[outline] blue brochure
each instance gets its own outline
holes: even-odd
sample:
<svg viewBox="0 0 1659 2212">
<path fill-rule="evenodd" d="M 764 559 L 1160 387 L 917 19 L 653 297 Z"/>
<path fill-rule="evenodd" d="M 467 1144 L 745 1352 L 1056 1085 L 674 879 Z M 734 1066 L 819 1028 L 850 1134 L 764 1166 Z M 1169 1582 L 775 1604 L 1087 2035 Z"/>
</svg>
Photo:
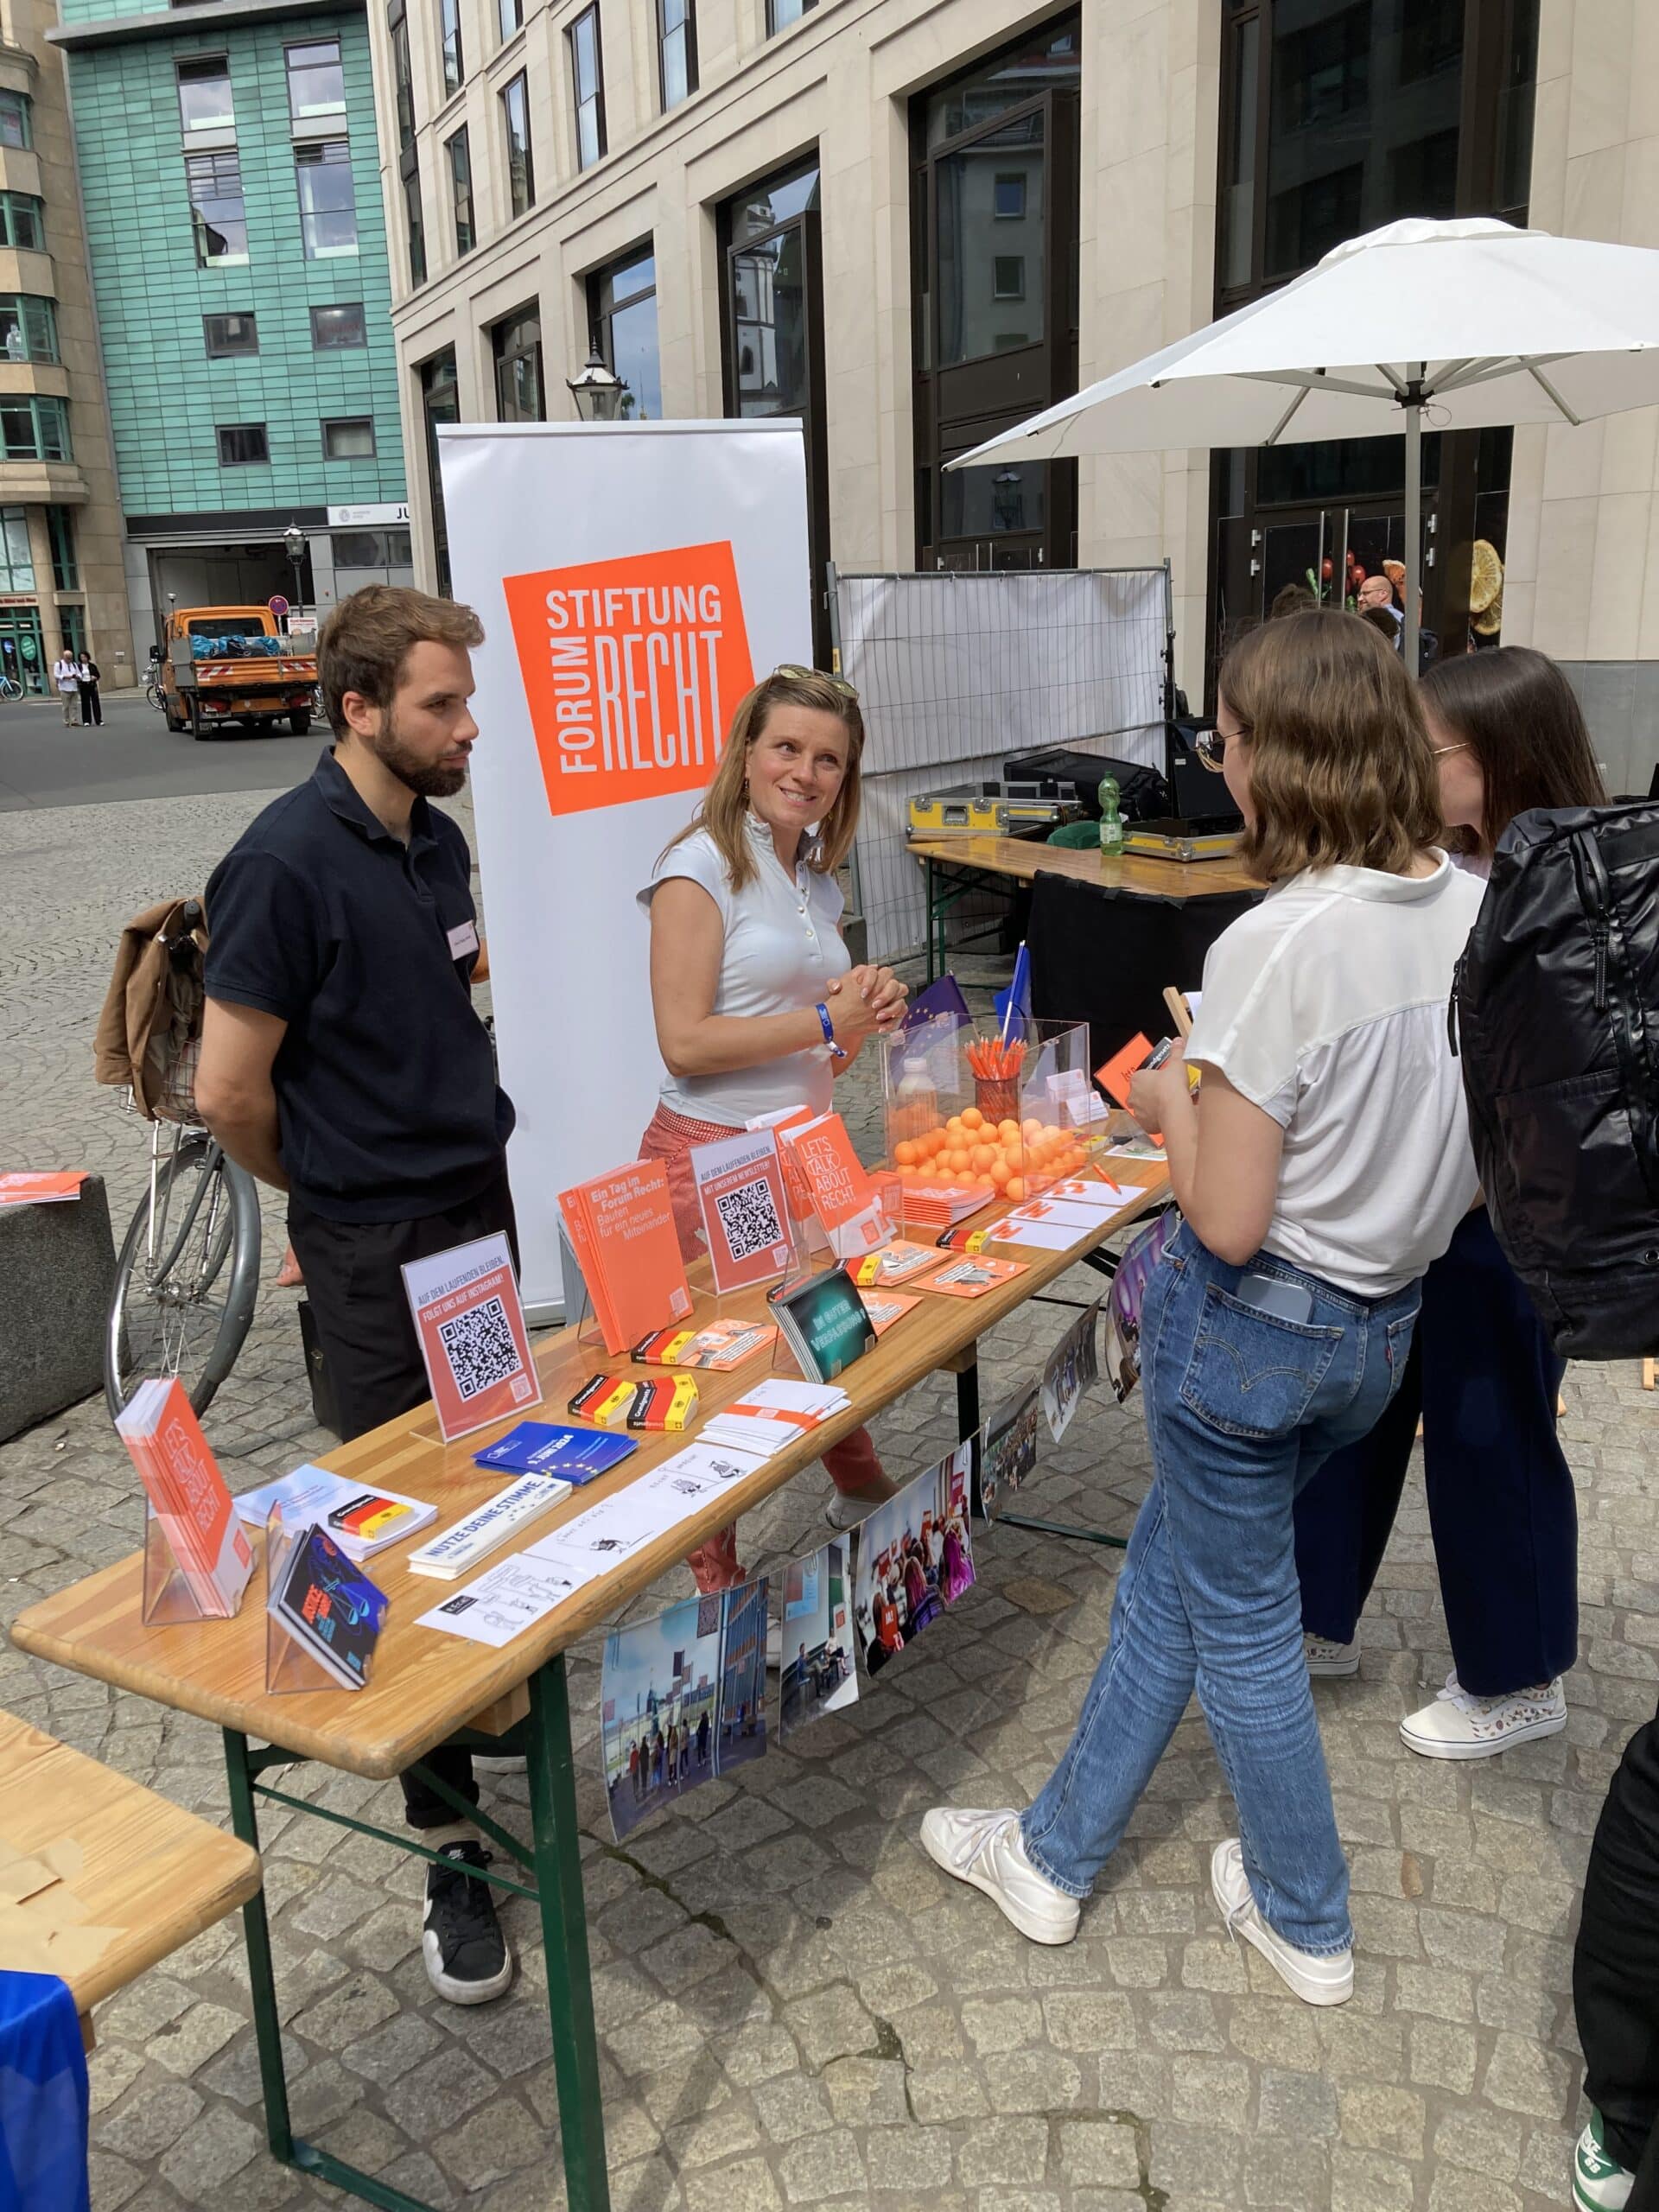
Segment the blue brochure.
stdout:
<svg viewBox="0 0 1659 2212">
<path fill-rule="evenodd" d="M 636 1440 L 620 1433 L 526 1421 L 474 1455 L 477 1465 L 522 1473 L 554 1475 L 579 1486 L 608 1471 L 639 1449 Z"/>
</svg>

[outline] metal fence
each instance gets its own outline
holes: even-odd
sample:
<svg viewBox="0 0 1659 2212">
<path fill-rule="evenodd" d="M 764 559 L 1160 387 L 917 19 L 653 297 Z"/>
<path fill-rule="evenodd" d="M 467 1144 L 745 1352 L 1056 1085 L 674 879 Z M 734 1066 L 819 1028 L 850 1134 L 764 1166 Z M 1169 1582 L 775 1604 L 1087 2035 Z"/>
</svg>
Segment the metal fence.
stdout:
<svg viewBox="0 0 1659 2212">
<path fill-rule="evenodd" d="M 909 800 L 923 791 L 999 779 L 1007 754 L 1052 745 L 1162 767 L 1173 612 L 1168 564 L 1149 569 L 830 575 L 832 627 L 841 671 L 858 689 L 867 733 L 855 874 L 871 958 L 887 960 L 920 947 L 926 930 L 921 870 L 906 849 Z"/>
</svg>

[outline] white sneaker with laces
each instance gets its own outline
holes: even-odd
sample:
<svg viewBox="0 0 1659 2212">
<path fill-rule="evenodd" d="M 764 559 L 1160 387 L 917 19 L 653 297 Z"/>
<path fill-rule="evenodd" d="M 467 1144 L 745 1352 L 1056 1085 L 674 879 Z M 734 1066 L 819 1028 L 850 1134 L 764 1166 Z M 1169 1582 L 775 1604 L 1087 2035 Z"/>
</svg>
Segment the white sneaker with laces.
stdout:
<svg viewBox="0 0 1659 2212">
<path fill-rule="evenodd" d="M 1266 1922 L 1256 1905 L 1243 1860 L 1239 1840 L 1230 1838 L 1216 1847 L 1211 1863 L 1212 1891 L 1231 1936 L 1249 1942 L 1269 1963 L 1294 1993 L 1310 2005 L 1330 2007 L 1344 2002 L 1353 1994 L 1352 1947 L 1332 1955 L 1307 1953 L 1291 1944 Z"/>
<path fill-rule="evenodd" d="M 1566 1726 L 1567 1709 L 1562 1678 L 1501 1697 L 1482 1698 L 1463 1690 L 1454 1669 L 1433 1703 L 1404 1719 L 1399 1727 L 1404 1745 L 1422 1756 L 1446 1759 L 1469 1759 L 1493 1756 L 1512 1745 L 1558 1733 Z"/>
<path fill-rule="evenodd" d="M 1080 1916 L 1080 1902 L 1056 1886 L 1033 1865 L 1024 1848 L 1018 1813 L 1011 1809 L 970 1810 L 936 1808 L 925 1814 L 920 1833 L 925 1850 L 944 1872 L 988 1895 L 1016 1929 L 1034 1942 L 1052 1946 L 1065 1943 L 1076 1936 Z"/>
<path fill-rule="evenodd" d="M 1303 1641 L 1307 1672 L 1313 1678 L 1344 1678 L 1357 1675 L 1361 1665 L 1357 1642 L 1342 1643 L 1305 1633 Z"/>
</svg>

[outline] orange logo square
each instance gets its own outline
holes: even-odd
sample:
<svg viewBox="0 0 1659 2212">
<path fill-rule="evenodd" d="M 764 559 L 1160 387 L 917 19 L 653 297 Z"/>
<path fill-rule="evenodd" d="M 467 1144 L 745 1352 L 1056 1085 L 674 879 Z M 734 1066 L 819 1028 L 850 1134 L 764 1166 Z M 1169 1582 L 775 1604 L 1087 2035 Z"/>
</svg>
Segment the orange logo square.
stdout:
<svg viewBox="0 0 1659 2212">
<path fill-rule="evenodd" d="M 550 810 L 561 815 L 707 786 L 718 761 L 729 715 L 754 682 L 731 547 L 728 540 L 505 578 L 504 587 Z"/>
</svg>

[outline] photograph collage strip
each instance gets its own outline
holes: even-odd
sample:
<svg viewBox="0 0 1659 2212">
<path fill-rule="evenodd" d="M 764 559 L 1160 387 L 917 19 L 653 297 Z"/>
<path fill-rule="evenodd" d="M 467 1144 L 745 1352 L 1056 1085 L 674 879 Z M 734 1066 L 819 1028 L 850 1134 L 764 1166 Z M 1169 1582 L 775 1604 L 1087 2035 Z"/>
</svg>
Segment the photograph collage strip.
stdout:
<svg viewBox="0 0 1659 2212">
<path fill-rule="evenodd" d="M 779 1674 L 774 1741 L 787 1743 L 805 1726 L 859 1699 L 861 1670 L 869 1681 L 976 1585 L 971 1517 L 992 1521 L 1036 1471 L 1040 1415 L 1056 1442 L 1064 1438 L 1085 1390 L 1102 1375 L 1100 1335 L 1104 1307 L 1106 1375 L 1120 1403 L 1135 1385 L 1141 1300 L 1171 1229 L 1165 1216 L 1131 1242 L 1108 1297 L 1084 1310 L 1052 1347 L 1040 1377 L 1018 1385 L 975 1435 L 871 1512 L 851 1536 L 833 1540 L 784 1568 L 777 1648 L 769 1663 Z M 614 1834 L 619 1841 L 650 1814 L 707 1781 L 764 1755 L 768 1747 L 768 1577 L 682 1603 L 607 1637 L 601 1681 L 601 1755 Z"/>
</svg>

